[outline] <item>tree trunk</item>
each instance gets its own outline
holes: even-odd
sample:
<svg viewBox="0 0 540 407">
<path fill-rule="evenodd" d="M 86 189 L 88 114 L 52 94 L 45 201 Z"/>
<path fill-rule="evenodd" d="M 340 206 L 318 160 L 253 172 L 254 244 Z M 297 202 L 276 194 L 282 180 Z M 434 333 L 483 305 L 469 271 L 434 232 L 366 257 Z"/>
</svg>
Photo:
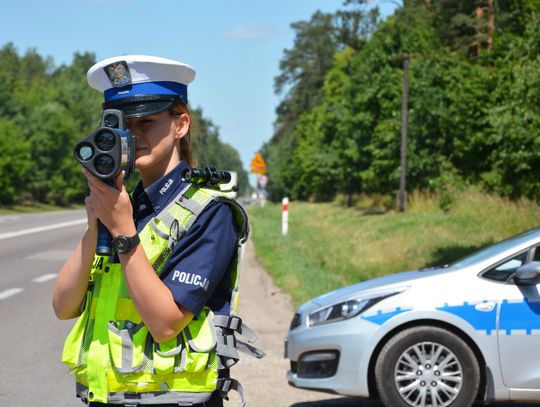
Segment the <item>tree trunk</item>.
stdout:
<svg viewBox="0 0 540 407">
<path fill-rule="evenodd" d="M 483 46 L 483 25 L 484 13 L 483 0 L 478 0 L 476 5 L 475 14 L 476 35 L 474 48 L 475 56 L 478 57 Z"/>
<path fill-rule="evenodd" d="M 493 48 L 493 39 L 495 28 L 495 9 L 494 0 L 487 0 L 488 23 L 487 26 L 487 48 L 488 52 L 491 52 Z"/>
<path fill-rule="evenodd" d="M 423 2 L 426 8 L 431 12 L 433 12 L 433 8 L 431 3 L 430 0 L 423 0 Z"/>
</svg>

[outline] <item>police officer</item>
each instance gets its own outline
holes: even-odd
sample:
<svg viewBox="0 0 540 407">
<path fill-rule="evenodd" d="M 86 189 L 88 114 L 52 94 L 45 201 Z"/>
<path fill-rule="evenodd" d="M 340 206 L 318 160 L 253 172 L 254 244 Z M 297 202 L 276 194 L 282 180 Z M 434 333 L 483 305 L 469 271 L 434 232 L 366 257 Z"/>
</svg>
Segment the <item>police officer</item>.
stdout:
<svg viewBox="0 0 540 407">
<path fill-rule="evenodd" d="M 64 345 L 63 359 L 75 376 L 77 396 L 92 406 L 189 405 L 222 406 L 222 398 L 229 389 L 241 389 L 237 382 L 228 378 L 228 368 L 238 360 L 231 334 L 239 331 L 251 340 L 255 337 L 235 314 L 239 263 L 238 246 L 247 236 L 247 219 L 242 208 L 220 192 L 188 184 L 181 175 L 185 169 L 195 164 L 190 145 L 190 116 L 187 106 L 187 85 L 196 77 L 192 66 L 164 58 L 134 55 L 107 59 L 92 66 L 87 75 L 90 86 L 104 93 L 103 109 L 122 109 L 129 129 L 137 140 L 135 164 L 142 178 L 130 197 L 123 184 L 123 173 L 116 178 L 114 188 L 85 171 L 90 192 L 85 201 L 88 227 L 82 239 L 58 274 L 53 297 L 53 306 L 58 319 L 79 318 Z M 98 218 L 113 235 L 114 257 L 103 257 L 95 255 Z"/>
</svg>

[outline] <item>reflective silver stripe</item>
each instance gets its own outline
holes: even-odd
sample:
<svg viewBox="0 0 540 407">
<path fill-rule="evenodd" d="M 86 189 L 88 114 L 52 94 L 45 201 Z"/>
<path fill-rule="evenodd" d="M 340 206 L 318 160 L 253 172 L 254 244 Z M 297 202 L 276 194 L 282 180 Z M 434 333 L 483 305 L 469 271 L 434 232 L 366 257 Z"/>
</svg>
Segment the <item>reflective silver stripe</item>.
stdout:
<svg viewBox="0 0 540 407">
<path fill-rule="evenodd" d="M 232 198 L 221 195 L 217 195 L 219 196 L 214 196 L 214 200 L 220 202 L 224 202 L 229 204 L 233 206 L 242 214 L 243 222 L 241 228 L 239 239 L 240 244 L 244 244 L 247 240 L 250 232 L 250 227 L 248 218 L 247 213 L 245 209 L 239 202 Z"/>
<path fill-rule="evenodd" d="M 233 315 L 229 316 L 223 315 L 216 315 L 214 318 L 214 324 L 218 327 L 227 328 L 236 331 L 241 335 L 245 337 L 251 344 L 257 339 L 257 334 L 250 328 L 237 316 Z"/>
<path fill-rule="evenodd" d="M 161 350 L 160 348 L 160 344 L 156 342 L 155 343 L 155 350 L 157 354 L 163 357 L 168 357 L 176 355 L 180 353 L 183 347 L 183 343 L 180 334 L 180 337 L 177 336 L 176 340 L 177 340 L 177 345 L 173 348 L 170 350 L 166 352 Z M 181 340 L 179 344 L 178 340 Z"/>
<path fill-rule="evenodd" d="M 168 239 L 169 235 L 161 230 L 162 229 L 159 229 L 155 223 L 156 218 L 153 218 L 151 222 L 150 220 L 150 225 L 151 227 L 157 235 L 158 234 L 161 238 L 165 239 Z"/>
<path fill-rule="evenodd" d="M 199 404 L 207 402 L 212 397 L 212 392 L 191 392 L 166 391 L 162 392 L 128 393 L 120 392 L 108 393 L 108 403 L 130 405 L 139 405 L 176 404 L 184 406 L 189 406 L 195 404 Z M 80 383 L 76 383 L 77 394 L 84 400 L 88 400 L 88 388 Z"/>
<path fill-rule="evenodd" d="M 122 357 L 122 366 L 114 366 L 115 370 L 123 374 L 134 373 L 142 371 L 149 358 L 144 355 L 142 363 L 138 366 L 133 366 L 133 356 L 134 348 L 132 338 L 144 325 L 144 323 L 137 325 L 133 330 L 125 329 L 120 330 L 116 327 L 111 320 L 108 325 L 108 329 L 119 336 L 121 337 Z"/>
<path fill-rule="evenodd" d="M 225 378 L 227 379 L 218 379 L 218 390 L 223 393 L 227 393 L 232 390 L 234 390 L 238 392 L 240 396 L 241 402 L 242 407 L 245 407 L 245 398 L 243 388 L 242 386 L 237 380 L 229 378 Z"/>
<path fill-rule="evenodd" d="M 233 330 L 237 330 L 242 321 L 239 317 L 232 315 L 231 316 L 227 315 L 215 315 L 214 318 L 214 323 L 216 327 L 228 328 Z"/>
<path fill-rule="evenodd" d="M 248 344 L 242 341 L 238 340 L 236 342 L 236 346 L 238 350 L 242 352 L 255 357 L 259 359 L 265 356 L 265 352 L 261 349 Z"/>
<path fill-rule="evenodd" d="M 192 199 L 182 198 L 184 199 L 178 199 L 176 202 L 177 204 L 190 211 L 193 215 L 198 216 L 202 211 L 205 207 L 205 205 L 202 205 L 198 202 Z"/>
<path fill-rule="evenodd" d="M 168 211 L 164 210 L 156 217 L 161 221 L 168 227 L 169 227 L 176 218 L 169 213 Z M 168 234 L 167 237 L 168 239 Z"/>
<path fill-rule="evenodd" d="M 217 354 L 221 357 L 232 359 L 236 361 L 239 359 L 238 351 L 248 354 L 257 358 L 261 358 L 265 356 L 265 354 L 263 350 L 255 347 L 237 339 L 232 335 L 218 335 L 217 350 Z M 228 362 L 225 364 L 229 366 Z"/>
<path fill-rule="evenodd" d="M 188 344 L 193 351 L 203 353 L 208 352 L 216 347 L 217 341 L 216 329 L 213 320 L 208 315 L 208 309 L 205 309 L 206 316 L 206 320 L 211 326 L 210 332 L 212 336 L 211 343 L 210 347 L 204 348 L 197 346 L 193 340 L 189 327 L 189 324 L 184 331 L 185 335 L 188 340 Z"/>
<path fill-rule="evenodd" d="M 193 185 L 189 184 L 183 189 L 182 189 L 175 199 L 174 199 L 163 209 L 161 211 L 157 216 L 157 218 L 161 221 L 165 223 L 170 230 L 170 226 L 175 218 L 171 215 L 169 214 L 170 210 L 173 206 L 177 204 L 177 202 L 192 186 Z"/>
<path fill-rule="evenodd" d="M 219 357 L 219 361 L 223 368 L 229 368 L 238 362 L 240 358 L 239 354 L 235 346 L 234 336 L 232 335 L 225 336 L 221 335 L 221 332 L 218 332 L 218 339 L 216 351 Z M 219 331 L 221 331 L 221 328 L 215 328 Z"/>
<path fill-rule="evenodd" d="M 108 402 L 114 404 L 127 404 L 144 405 L 171 404 L 175 403 L 183 406 L 187 406 L 195 404 L 201 404 L 209 401 L 212 395 L 212 392 L 205 393 L 189 392 L 151 392 L 146 393 L 137 393 L 137 398 L 134 398 L 134 393 L 109 393 L 108 398 Z"/>
<path fill-rule="evenodd" d="M 229 315 L 235 315 L 237 310 L 236 309 L 235 304 L 237 304 L 239 293 L 239 284 L 241 272 L 241 267 L 243 259 L 243 251 L 244 245 L 239 242 L 237 250 L 237 255 L 234 266 L 236 269 L 236 278 L 234 282 L 233 281 L 233 286 L 231 294 L 231 298 L 229 306 Z"/>
<path fill-rule="evenodd" d="M 184 372 L 187 362 L 188 355 L 187 357 L 187 351 L 186 347 L 182 347 L 180 358 L 180 365 L 174 367 L 174 371 L 175 373 Z"/>
<path fill-rule="evenodd" d="M 127 373 L 133 371 L 133 354 L 134 348 L 132 339 L 130 333 L 127 329 L 124 329 L 119 332 L 121 338 L 122 346 L 122 368 L 116 367 L 116 370 L 121 373 Z"/>
<path fill-rule="evenodd" d="M 238 330 L 239 334 L 246 338 L 248 342 L 253 343 L 257 339 L 257 335 L 254 330 L 253 330 L 244 323 L 242 321 L 242 323 Z"/>
<path fill-rule="evenodd" d="M 188 230 L 189 230 L 197 218 L 197 215 L 194 214 L 188 221 L 185 227 L 187 231 Z"/>
</svg>

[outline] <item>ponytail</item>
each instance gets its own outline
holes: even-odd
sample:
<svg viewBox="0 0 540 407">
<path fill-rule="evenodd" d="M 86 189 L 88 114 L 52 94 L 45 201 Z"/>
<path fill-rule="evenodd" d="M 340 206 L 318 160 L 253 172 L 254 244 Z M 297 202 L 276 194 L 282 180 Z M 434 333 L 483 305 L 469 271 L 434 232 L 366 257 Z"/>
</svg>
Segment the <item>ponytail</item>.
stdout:
<svg viewBox="0 0 540 407">
<path fill-rule="evenodd" d="M 183 138 L 180 139 L 180 159 L 188 164 L 189 167 L 196 167 L 197 163 L 194 153 L 191 146 L 191 125 L 190 128 Z M 191 117 L 187 105 L 182 102 L 176 102 L 173 106 L 170 111 L 171 114 L 176 116 L 177 115 L 186 114 Z"/>
</svg>

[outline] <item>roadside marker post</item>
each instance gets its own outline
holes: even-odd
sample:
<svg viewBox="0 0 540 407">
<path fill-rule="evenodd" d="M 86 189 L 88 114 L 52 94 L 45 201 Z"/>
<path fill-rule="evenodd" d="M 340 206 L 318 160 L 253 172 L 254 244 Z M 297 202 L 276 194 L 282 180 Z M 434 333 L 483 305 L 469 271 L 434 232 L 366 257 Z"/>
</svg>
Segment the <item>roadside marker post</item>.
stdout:
<svg viewBox="0 0 540 407">
<path fill-rule="evenodd" d="M 289 198 L 285 196 L 282 200 L 282 235 L 287 235 L 288 233 L 288 216 L 289 202 Z"/>
</svg>

